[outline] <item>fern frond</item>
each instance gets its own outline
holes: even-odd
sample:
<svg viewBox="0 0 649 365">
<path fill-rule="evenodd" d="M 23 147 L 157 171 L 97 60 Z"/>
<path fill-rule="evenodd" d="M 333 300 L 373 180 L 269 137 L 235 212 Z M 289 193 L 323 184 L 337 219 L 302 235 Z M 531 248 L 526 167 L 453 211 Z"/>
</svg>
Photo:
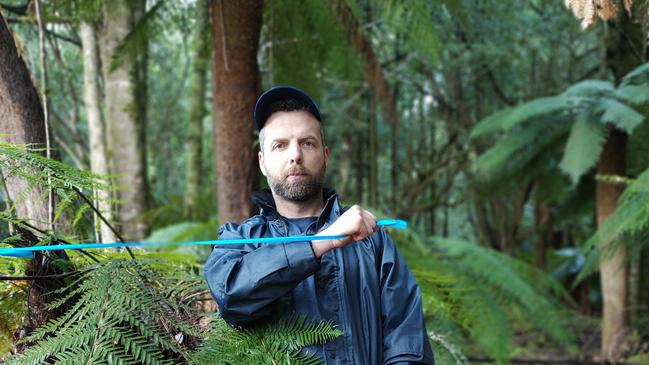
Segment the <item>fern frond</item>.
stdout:
<svg viewBox="0 0 649 365">
<path fill-rule="evenodd" d="M 284 318 L 275 323 L 271 322 L 260 326 L 241 330 L 236 330 L 227 325 L 220 317 L 215 317 L 209 326 L 212 332 L 204 341 L 199 351 L 195 353 L 192 360 L 194 364 L 217 363 L 226 363 L 231 364 L 248 363 L 252 364 L 263 363 L 290 364 L 318 364 L 319 360 L 312 355 L 301 354 L 301 348 L 305 346 L 332 341 L 343 333 L 330 322 L 310 323 L 302 316 Z"/>
<path fill-rule="evenodd" d="M 605 98 L 600 99 L 600 106 L 604 111 L 601 120 L 604 123 L 608 123 L 613 125 L 629 134 L 631 134 L 638 125 L 644 121 L 644 116 L 632 108 L 624 104 L 613 98 Z"/>
<path fill-rule="evenodd" d="M 476 285 L 485 285 L 497 291 L 506 302 L 514 303 L 522 309 L 529 320 L 554 338 L 565 343 L 572 343 L 574 339 L 571 333 L 564 328 L 560 319 L 564 317 L 556 303 L 537 292 L 531 285 L 520 278 L 508 263 L 509 258 L 503 257 L 506 255 L 461 240 L 441 238 L 433 238 L 433 242 L 445 252 L 453 261 L 453 266 L 464 274 L 470 276 Z"/>
<path fill-rule="evenodd" d="M 649 63 L 646 63 L 636 68 L 626 75 L 623 78 L 615 93 L 618 98 L 628 101 L 629 103 L 637 105 L 649 102 Z"/>
<path fill-rule="evenodd" d="M 563 95 L 568 96 L 583 97 L 592 98 L 604 96 L 611 96 L 614 92 L 614 88 L 613 84 L 607 81 L 597 80 L 584 80 L 567 88 L 563 93 Z"/>
<path fill-rule="evenodd" d="M 478 157 L 474 164 L 481 178 L 488 181 L 500 176 L 507 175 L 525 166 L 539 153 L 560 138 L 568 133 L 571 124 L 563 123 L 549 122 L 545 124 L 540 120 L 529 126 L 511 133 L 508 133 L 498 140 L 496 144 Z"/>
<path fill-rule="evenodd" d="M 573 101 L 572 99 L 560 95 L 560 96 L 543 97 L 514 107 L 504 109 L 488 116 L 479 122 L 472 130 L 470 136 L 474 138 L 490 133 L 498 131 L 506 131 L 510 130 L 516 126 L 530 121 L 535 118 L 542 120 L 542 116 L 547 115 L 551 115 L 555 116 L 565 112 L 570 106 Z M 550 117 L 545 120 L 550 120 Z"/>
<path fill-rule="evenodd" d="M 176 359 L 187 359 L 187 350 L 173 339 L 173 334 L 182 333 L 180 328 L 197 315 L 196 309 L 176 303 L 164 296 L 158 282 L 162 278 L 158 273 L 139 263 L 129 260 L 113 260 L 99 265 L 94 269 L 83 273 L 83 279 L 63 298 L 51 306 L 59 306 L 72 301 L 73 305 L 64 315 L 51 321 L 23 341 L 36 343 L 22 354 L 10 359 L 10 364 L 39 363 L 46 360 L 73 364 L 81 359 L 83 364 L 92 359 L 104 361 L 109 357 L 117 362 L 152 364 L 171 364 L 170 355 Z M 190 314 L 186 316 L 179 315 L 181 309 Z"/>
<path fill-rule="evenodd" d="M 577 183 L 580 177 L 594 166 L 598 160 L 605 141 L 606 135 L 605 126 L 600 123 L 594 122 L 590 120 L 582 113 L 572 127 L 560 165 L 561 170 L 571 177 L 573 184 Z"/>
</svg>

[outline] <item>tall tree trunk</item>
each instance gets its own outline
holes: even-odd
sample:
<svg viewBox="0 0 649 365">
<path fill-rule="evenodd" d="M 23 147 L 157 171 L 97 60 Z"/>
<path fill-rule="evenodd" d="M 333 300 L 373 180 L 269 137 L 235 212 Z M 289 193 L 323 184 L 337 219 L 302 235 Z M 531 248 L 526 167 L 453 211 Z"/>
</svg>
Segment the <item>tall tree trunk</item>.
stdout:
<svg viewBox="0 0 649 365">
<path fill-rule="evenodd" d="M 240 222 L 248 217 L 252 211 L 250 195 L 257 176 L 255 165 L 256 158 L 253 147 L 253 124 L 251 116 L 255 100 L 260 91 L 260 76 L 257 55 L 262 18 L 263 1 L 259 0 L 236 1 L 212 0 L 213 61 L 212 65 L 213 83 L 213 112 L 215 141 L 214 146 L 216 166 L 216 176 L 219 217 L 220 222 L 224 223 L 230 221 Z"/>
<path fill-rule="evenodd" d="M 39 97 L 24 60 L 19 56 L 13 36 L 0 10 L 0 141 L 7 143 L 24 144 L 34 144 L 42 148 L 45 142 L 45 128 L 43 110 Z M 19 178 L 3 174 L 8 192 L 8 199 L 14 199 L 15 213 L 19 218 L 27 219 L 29 223 L 40 229 L 48 229 L 48 202 L 39 198 L 45 193 L 45 187 L 39 186 L 30 189 L 27 182 Z M 55 315 L 44 307 L 52 297 L 51 292 L 64 286 L 63 280 L 51 280 L 31 281 L 26 290 L 26 295 L 29 305 L 28 327 L 41 326 Z M 43 275 L 61 272 L 52 260 L 68 260 L 67 256 L 62 250 L 57 252 L 47 256 L 39 254 L 27 264 L 26 271 L 27 275 Z M 30 231 L 22 231 L 22 241 L 26 244 L 35 244 L 39 241 Z"/>
<path fill-rule="evenodd" d="M 195 219 L 197 207 L 201 205 L 199 194 L 202 183 L 202 151 L 203 119 L 206 114 L 205 102 L 206 80 L 210 57 L 210 28 L 209 0 L 199 0 L 196 4 L 196 24 L 194 44 L 194 56 L 192 64 L 190 92 L 190 99 L 191 103 L 187 133 L 187 142 L 186 149 L 187 153 L 186 174 L 185 208 L 189 217 Z"/>
<path fill-rule="evenodd" d="M 628 316 L 628 266 L 626 262 L 627 254 L 626 250 L 621 249 L 616 251 L 614 255 L 603 255 L 600 264 L 600 274 L 603 298 L 602 349 L 603 354 L 610 359 L 616 359 L 619 355 L 627 332 Z M 620 19 L 615 25 L 611 26 L 606 41 L 606 66 L 613 74 L 617 83 L 630 71 L 645 61 L 644 28 L 639 18 L 645 16 L 641 11 L 644 5 L 637 1 L 633 13 L 638 18 L 632 18 L 624 11 L 620 11 Z M 608 138 L 600 157 L 598 171 L 599 175 L 617 175 L 624 176 L 626 169 L 626 149 L 628 136 L 622 132 L 611 127 L 608 133 Z M 624 189 L 622 186 L 601 181 L 597 182 L 597 217 L 598 225 L 602 224 L 617 207 L 619 198 Z"/>
<path fill-rule="evenodd" d="M 134 12 L 126 0 L 119 0 L 107 5 L 104 10 L 104 22 L 102 31 L 101 50 L 105 89 L 107 122 L 107 143 L 110 171 L 115 176 L 114 181 L 118 188 L 117 195 L 119 202 L 117 219 L 120 223 L 123 234 L 127 239 L 140 240 L 146 237 L 150 227 L 139 218 L 148 209 L 148 186 L 146 172 L 143 115 L 141 101 L 143 96 L 142 85 L 145 81 L 136 61 L 130 57 L 124 57 L 121 62 L 116 63 L 115 56 L 118 47 L 133 28 Z M 140 80 L 140 86 L 135 82 Z"/>
<path fill-rule="evenodd" d="M 93 173 L 103 176 L 109 175 L 107 153 L 105 143 L 105 132 L 100 109 L 101 100 L 98 81 L 100 70 L 99 64 L 98 47 L 96 39 L 96 25 L 83 21 L 80 26 L 80 34 L 83 52 L 84 78 L 84 102 L 87 115 L 89 143 L 90 149 L 90 166 Z M 111 192 L 104 189 L 97 189 L 94 193 L 98 209 L 108 222 L 113 222 L 113 213 L 111 205 Z M 115 242 L 116 238 L 113 232 L 106 224 L 96 217 L 96 225 L 99 229 L 99 242 Z"/>
</svg>

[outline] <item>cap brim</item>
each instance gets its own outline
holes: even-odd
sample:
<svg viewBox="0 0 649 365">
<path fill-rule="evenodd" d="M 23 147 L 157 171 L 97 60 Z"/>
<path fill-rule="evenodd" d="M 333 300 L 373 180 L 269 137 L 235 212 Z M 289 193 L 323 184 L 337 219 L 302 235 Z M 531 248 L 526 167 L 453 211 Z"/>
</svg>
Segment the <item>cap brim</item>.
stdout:
<svg viewBox="0 0 649 365">
<path fill-rule="evenodd" d="M 253 116 L 257 129 L 261 130 L 270 115 L 270 106 L 275 102 L 287 99 L 295 99 L 305 103 L 311 107 L 315 112 L 314 116 L 321 122 L 321 118 L 319 109 L 313 100 L 302 90 L 289 86 L 275 86 L 264 92 L 257 100 L 253 112 Z"/>
</svg>

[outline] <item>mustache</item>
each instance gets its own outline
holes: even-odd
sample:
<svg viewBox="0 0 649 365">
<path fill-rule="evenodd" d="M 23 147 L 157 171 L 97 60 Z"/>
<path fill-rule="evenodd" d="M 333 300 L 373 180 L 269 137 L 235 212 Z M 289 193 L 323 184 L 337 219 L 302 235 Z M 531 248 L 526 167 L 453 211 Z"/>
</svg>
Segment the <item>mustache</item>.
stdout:
<svg viewBox="0 0 649 365">
<path fill-rule="evenodd" d="M 305 175 L 309 175 L 308 171 L 306 169 L 299 167 L 295 167 L 290 169 L 289 169 L 286 175 L 288 175 L 286 176 L 300 174 Z"/>
</svg>

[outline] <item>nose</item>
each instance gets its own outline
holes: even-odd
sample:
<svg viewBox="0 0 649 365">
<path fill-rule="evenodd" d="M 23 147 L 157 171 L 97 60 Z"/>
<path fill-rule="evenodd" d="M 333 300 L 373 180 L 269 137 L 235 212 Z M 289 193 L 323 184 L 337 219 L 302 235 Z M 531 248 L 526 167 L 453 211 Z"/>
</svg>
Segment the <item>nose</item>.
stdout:
<svg viewBox="0 0 649 365">
<path fill-rule="evenodd" d="M 289 152 L 290 162 L 293 164 L 301 164 L 302 162 L 302 151 L 300 147 L 299 143 L 293 143 L 290 145 Z"/>
</svg>

